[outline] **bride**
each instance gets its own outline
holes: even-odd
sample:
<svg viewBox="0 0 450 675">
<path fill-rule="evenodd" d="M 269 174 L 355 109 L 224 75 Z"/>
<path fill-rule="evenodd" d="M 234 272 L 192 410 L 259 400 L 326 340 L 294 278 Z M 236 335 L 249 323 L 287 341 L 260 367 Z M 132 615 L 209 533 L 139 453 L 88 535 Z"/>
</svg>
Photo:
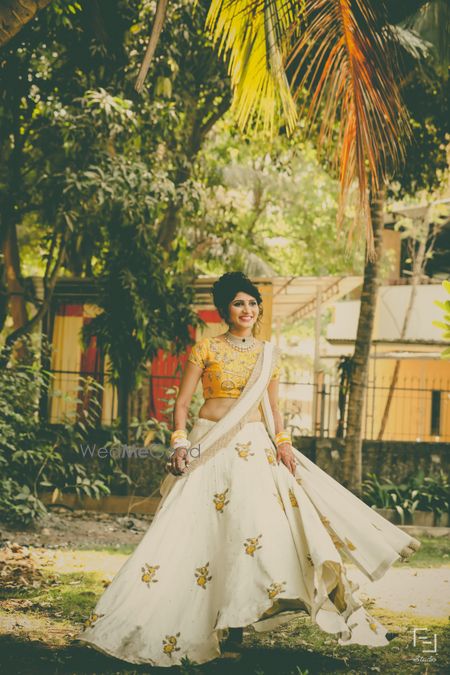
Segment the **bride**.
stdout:
<svg viewBox="0 0 450 675">
<path fill-rule="evenodd" d="M 213 286 L 214 304 L 230 328 L 225 334 L 199 340 L 191 350 L 176 401 L 168 474 L 161 486 L 162 497 L 154 519 L 140 543 L 100 597 L 77 640 L 109 655 L 137 664 L 145 663 L 160 667 L 178 665 L 186 658 L 201 665 L 220 656 L 242 640 L 242 627 L 252 624 L 257 631 L 270 630 L 305 611 L 324 632 L 336 635 L 339 645 L 360 644 L 374 647 L 387 645 L 386 629 L 366 611 L 356 593 L 359 586 L 347 578 L 343 552 L 372 580 L 379 579 L 397 559 L 408 557 L 420 548 L 420 543 L 381 516 L 293 447 L 278 407 L 279 353 L 272 343 L 256 339 L 254 333 L 262 314 L 262 298 L 256 286 L 241 272 L 224 274 Z M 205 402 L 189 436 L 185 430 L 189 405 L 201 377 Z"/>
</svg>

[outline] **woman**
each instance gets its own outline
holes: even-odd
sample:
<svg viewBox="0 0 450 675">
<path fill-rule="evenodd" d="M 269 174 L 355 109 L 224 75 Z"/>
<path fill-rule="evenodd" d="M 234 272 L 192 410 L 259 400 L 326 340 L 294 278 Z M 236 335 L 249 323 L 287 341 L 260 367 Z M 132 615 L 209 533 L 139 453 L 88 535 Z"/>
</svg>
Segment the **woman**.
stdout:
<svg viewBox="0 0 450 675">
<path fill-rule="evenodd" d="M 358 587 L 347 578 L 343 552 L 372 580 L 380 578 L 396 560 L 410 556 L 421 544 L 375 512 L 293 447 L 277 404 L 279 369 L 277 351 L 271 343 L 256 339 L 254 332 L 262 313 L 262 298 L 257 288 L 242 272 L 224 274 L 213 286 L 214 305 L 230 328 L 225 334 L 200 340 L 192 349 L 182 379 L 174 413 L 173 451 L 167 466 L 169 473 L 161 487 L 162 500 L 146 535 L 102 595 L 78 640 L 125 661 L 163 666 L 179 665 L 185 657 L 200 664 L 221 656 L 221 638 L 227 638 L 224 649 L 240 641 L 243 626 L 252 624 L 256 630 L 268 630 L 306 611 L 323 631 L 335 634 L 340 645 L 355 643 L 373 646 L 388 645 L 385 628 L 365 610 L 355 593 Z M 201 377 L 205 401 L 189 437 L 185 428 L 190 401 Z"/>
</svg>

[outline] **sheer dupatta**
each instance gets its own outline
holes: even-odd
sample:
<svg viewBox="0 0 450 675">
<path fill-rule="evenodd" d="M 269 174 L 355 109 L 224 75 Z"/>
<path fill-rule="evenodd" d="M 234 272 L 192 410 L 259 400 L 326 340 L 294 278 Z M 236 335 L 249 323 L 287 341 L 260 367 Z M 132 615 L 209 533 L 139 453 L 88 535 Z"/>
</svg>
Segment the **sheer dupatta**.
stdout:
<svg viewBox="0 0 450 675">
<path fill-rule="evenodd" d="M 176 482 L 182 480 L 198 467 L 211 459 L 220 449 L 224 447 L 249 420 L 262 401 L 264 415 L 267 425 L 267 418 L 271 419 L 271 427 L 267 428 L 273 432 L 273 418 L 271 414 L 267 390 L 279 350 L 273 343 L 264 341 L 262 350 L 244 389 L 239 397 L 234 402 L 224 417 L 216 423 L 202 438 L 200 444 L 189 449 L 190 462 L 184 474 L 180 476 L 169 475 L 165 477 L 160 486 L 161 501 L 156 512 L 158 512 L 162 504 Z"/>
</svg>

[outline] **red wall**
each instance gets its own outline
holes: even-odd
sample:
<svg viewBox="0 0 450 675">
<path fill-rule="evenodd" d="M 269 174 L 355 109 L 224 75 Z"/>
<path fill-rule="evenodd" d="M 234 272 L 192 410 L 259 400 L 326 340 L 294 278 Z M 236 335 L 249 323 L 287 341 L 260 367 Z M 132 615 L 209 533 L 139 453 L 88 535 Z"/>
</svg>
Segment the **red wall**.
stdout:
<svg viewBox="0 0 450 675">
<path fill-rule="evenodd" d="M 167 402 L 163 400 L 166 396 L 166 390 L 172 387 L 179 385 L 182 372 L 192 347 L 188 347 L 186 351 L 181 356 L 174 356 L 160 350 L 157 356 L 152 363 L 152 375 L 150 379 L 150 403 L 148 415 L 162 421 L 168 421 L 164 416 L 163 411 L 167 406 Z M 210 324 L 222 322 L 217 310 L 201 310 L 197 313 L 206 323 Z M 191 329 L 190 333 L 194 340 L 196 336 L 196 329 Z"/>
</svg>

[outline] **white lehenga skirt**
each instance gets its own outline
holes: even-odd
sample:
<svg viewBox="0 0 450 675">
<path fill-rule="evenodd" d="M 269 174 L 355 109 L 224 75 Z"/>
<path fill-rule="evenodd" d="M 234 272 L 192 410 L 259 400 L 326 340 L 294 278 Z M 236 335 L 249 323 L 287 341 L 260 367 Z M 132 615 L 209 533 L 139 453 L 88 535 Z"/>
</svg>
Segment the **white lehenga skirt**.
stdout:
<svg viewBox="0 0 450 675">
<path fill-rule="evenodd" d="M 140 543 L 103 593 L 77 639 L 104 653 L 135 664 L 145 663 L 159 667 L 179 665 L 185 656 L 198 665 L 220 656 L 220 639 L 226 636 L 228 628 L 253 625 L 256 630 L 269 630 L 305 611 L 323 631 L 336 635 L 339 644 L 387 645 L 386 629 L 366 611 L 355 593 L 359 587 L 348 579 L 341 553 L 344 549 L 353 562 L 371 579 L 380 578 L 399 557 L 407 557 L 420 547 L 420 543 L 386 520 L 299 452 L 294 450 L 299 463 L 294 477 L 283 463 L 276 464 L 274 448 L 263 422 L 249 422 L 215 456 L 175 483 Z M 190 435 L 191 442 L 196 445 L 215 422 L 199 418 Z"/>
</svg>

